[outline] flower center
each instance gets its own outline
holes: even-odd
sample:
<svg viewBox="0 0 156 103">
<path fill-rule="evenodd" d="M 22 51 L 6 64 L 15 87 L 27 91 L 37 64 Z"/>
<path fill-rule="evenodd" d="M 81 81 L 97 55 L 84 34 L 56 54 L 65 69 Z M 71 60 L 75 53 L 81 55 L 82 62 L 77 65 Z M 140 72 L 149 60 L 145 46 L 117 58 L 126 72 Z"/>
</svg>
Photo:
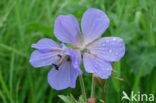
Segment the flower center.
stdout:
<svg viewBox="0 0 156 103">
<path fill-rule="evenodd" d="M 91 51 L 89 49 L 85 48 L 81 51 L 83 53 L 81 54 L 87 53 L 91 54 Z"/>
<path fill-rule="evenodd" d="M 59 71 L 59 67 L 63 64 L 61 63 L 67 62 L 71 62 L 71 60 L 70 56 L 66 55 L 62 55 L 58 54 L 57 56 L 60 58 L 56 64 L 53 64 L 53 65 L 57 71 L 58 69 Z"/>
</svg>

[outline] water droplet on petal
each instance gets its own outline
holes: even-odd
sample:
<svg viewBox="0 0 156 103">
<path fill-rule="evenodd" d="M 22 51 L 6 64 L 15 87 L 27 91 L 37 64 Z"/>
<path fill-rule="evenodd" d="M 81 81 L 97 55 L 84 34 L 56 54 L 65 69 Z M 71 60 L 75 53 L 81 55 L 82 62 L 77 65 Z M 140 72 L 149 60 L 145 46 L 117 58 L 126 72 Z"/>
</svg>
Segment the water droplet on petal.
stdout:
<svg viewBox="0 0 156 103">
<path fill-rule="evenodd" d="M 111 50 L 110 48 L 109 53 L 112 53 L 112 49 Z"/>
<path fill-rule="evenodd" d="M 110 70 L 108 67 L 106 70 Z"/>
<path fill-rule="evenodd" d="M 113 38 L 113 41 L 117 40 L 115 39 L 117 38 Z"/>
<path fill-rule="evenodd" d="M 118 56 L 120 54 L 116 52 L 115 55 Z"/>
<path fill-rule="evenodd" d="M 121 48 L 123 45 L 123 43 L 121 41 L 119 45 L 120 45 Z"/>
<path fill-rule="evenodd" d="M 106 43 L 109 43 L 109 40 L 106 40 Z"/>
<path fill-rule="evenodd" d="M 106 46 L 105 42 L 104 44 L 103 42 L 102 46 Z"/>
</svg>

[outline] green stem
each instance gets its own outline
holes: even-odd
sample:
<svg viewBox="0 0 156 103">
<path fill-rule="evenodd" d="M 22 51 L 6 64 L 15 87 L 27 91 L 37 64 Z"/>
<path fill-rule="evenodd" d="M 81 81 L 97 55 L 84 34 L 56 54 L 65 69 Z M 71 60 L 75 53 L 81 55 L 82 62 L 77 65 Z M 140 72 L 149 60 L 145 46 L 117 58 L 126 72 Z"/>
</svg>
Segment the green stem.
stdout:
<svg viewBox="0 0 156 103">
<path fill-rule="evenodd" d="M 91 98 L 94 98 L 95 88 L 95 83 L 94 78 L 94 74 L 92 74 L 92 80 L 91 93 Z"/>
<path fill-rule="evenodd" d="M 84 103 L 88 102 L 87 101 L 85 89 L 84 83 L 82 75 L 80 75 L 79 78 L 81 89 L 84 101 Z"/>
</svg>

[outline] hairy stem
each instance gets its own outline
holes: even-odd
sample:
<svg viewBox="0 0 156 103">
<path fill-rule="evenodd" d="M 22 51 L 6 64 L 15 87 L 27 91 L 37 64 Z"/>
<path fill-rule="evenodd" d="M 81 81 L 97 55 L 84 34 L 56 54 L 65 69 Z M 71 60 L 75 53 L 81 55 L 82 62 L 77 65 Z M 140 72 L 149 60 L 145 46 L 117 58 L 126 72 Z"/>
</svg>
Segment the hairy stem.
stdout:
<svg viewBox="0 0 156 103">
<path fill-rule="evenodd" d="M 95 83 L 94 78 L 94 74 L 92 74 L 92 79 L 91 92 L 91 96 L 89 97 L 94 98 L 95 88 Z"/>
<path fill-rule="evenodd" d="M 81 76 L 80 74 L 79 78 L 81 89 L 84 101 L 84 103 L 88 102 L 87 101 L 85 89 L 83 78 L 82 74 Z"/>
</svg>

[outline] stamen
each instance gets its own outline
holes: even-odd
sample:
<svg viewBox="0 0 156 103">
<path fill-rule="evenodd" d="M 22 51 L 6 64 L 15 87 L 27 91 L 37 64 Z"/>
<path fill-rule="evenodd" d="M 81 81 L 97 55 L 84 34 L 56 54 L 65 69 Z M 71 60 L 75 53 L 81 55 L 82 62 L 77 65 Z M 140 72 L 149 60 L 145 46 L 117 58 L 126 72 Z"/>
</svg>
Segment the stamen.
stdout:
<svg viewBox="0 0 156 103">
<path fill-rule="evenodd" d="M 56 70 L 59 70 L 59 66 L 55 64 L 52 65 L 54 66 Z"/>
<path fill-rule="evenodd" d="M 67 61 L 70 62 L 71 61 L 70 57 L 67 57 Z"/>
<path fill-rule="evenodd" d="M 57 56 L 60 58 L 62 58 L 62 55 L 58 54 Z"/>
</svg>

